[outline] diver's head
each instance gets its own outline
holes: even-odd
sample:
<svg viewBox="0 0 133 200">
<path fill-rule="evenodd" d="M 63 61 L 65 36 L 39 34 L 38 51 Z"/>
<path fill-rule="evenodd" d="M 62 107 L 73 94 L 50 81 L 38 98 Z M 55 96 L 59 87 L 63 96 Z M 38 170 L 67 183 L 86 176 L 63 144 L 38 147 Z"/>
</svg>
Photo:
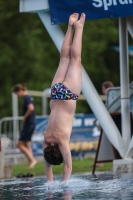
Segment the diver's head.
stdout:
<svg viewBox="0 0 133 200">
<path fill-rule="evenodd" d="M 44 150 L 44 157 L 47 162 L 48 163 L 52 165 L 60 165 L 63 161 L 63 159 L 59 148 L 57 144 L 51 145 L 53 144 L 48 144 L 46 148 Z"/>
</svg>

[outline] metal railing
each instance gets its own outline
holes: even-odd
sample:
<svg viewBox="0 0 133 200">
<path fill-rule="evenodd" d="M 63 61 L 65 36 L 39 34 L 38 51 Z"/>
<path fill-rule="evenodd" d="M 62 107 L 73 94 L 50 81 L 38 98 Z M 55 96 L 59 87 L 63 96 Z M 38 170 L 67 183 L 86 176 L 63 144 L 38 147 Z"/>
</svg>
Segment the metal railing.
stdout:
<svg viewBox="0 0 133 200">
<path fill-rule="evenodd" d="M 8 144 L 8 147 L 12 148 L 16 148 L 16 144 L 19 138 L 19 134 L 21 129 L 22 129 L 23 123 L 23 116 L 18 116 L 20 117 L 6 117 L 1 119 L 0 122 L 0 139 L 1 137 L 3 142 L 4 140 L 5 146 Z M 47 116 L 36 116 L 36 119 L 45 117 Z"/>
<path fill-rule="evenodd" d="M 10 144 L 8 144 L 11 148 L 13 148 L 17 145 L 16 144 L 17 139 L 18 141 L 19 133 L 20 128 L 21 130 L 23 117 L 4 117 L 6 118 L 2 118 L 0 121 L 0 138 L 2 138 L 3 139 L 5 143 L 7 143 L 7 138 L 9 140 L 10 140 Z M 4 145 L 6 146 L 6 144 Z M 8 142 L 9 143 L 9 141 Z"/>
</svg>

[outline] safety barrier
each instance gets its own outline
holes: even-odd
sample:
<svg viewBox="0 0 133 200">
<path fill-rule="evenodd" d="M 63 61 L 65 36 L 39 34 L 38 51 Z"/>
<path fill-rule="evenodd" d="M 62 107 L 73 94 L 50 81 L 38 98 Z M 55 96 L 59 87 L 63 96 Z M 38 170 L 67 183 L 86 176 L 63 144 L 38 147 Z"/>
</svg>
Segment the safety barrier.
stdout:
<svg viewBox="0 0 133 200">
<path fill-rule="evenodd" d="M 17 142 L 19 137 L 19 133 L 23 125 L 23 117 L 21 116 L 19 117 L 6 117 L 1 119 L 0 122 L 0 136 L 1 140 L 0 145 L 0 149 L 4 148 L 5 150 L 8 147 L 12 148 L 16 148 L 16 142 Z M 36 119 L 40 119 L 45 116 L 37 116 Z"/>
<path fill-rule="evenodd" d="M 10 148 L 14 148 L 19 135 L 19 131 L 22 126 L 22 121 L 23 117 L 5 117 L 0 120 L 0 133 L 1 143 L 1 147 L 5 149 L 8 146 L 10 146 Z"/>
</svg>

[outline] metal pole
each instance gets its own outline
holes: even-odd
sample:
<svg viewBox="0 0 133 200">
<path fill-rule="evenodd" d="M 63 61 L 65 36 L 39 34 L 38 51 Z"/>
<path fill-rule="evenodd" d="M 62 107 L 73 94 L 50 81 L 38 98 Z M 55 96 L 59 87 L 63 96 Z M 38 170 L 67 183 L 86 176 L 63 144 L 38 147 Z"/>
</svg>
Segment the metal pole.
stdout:
<svg viewBox="0 0 133 200">
<path fill-rule="evenodd" d="M 0 153 L 2 151 L 2 147 L 1 136 L 0 139 Z"/>
<path fill-rule="evenodd" d="M 18 117 L 18 100 L 17 96 L 13 93 L 12 94 L 12 112 L 13 118 L 16 117 Z M 18 140 L 18 133 L 19 135 L 18 126 L 18 121 L 14 119 L 13 120 L 13 146 L 15 149 L 17 138 Z"/>
<path fill-rule="evenodd" d="M 130 105 L 129 82 L 129 70 L 128 53 L 128 40 L 127 23 L 127 19 L 125 18 L 119 18 L 119 35 L 120 53 L 120 76 L 121 94 L 121 105 L 122 123 L 122 136 L 126 146 L 126 151 L 128 147 L 130 142 L 131 137 L 131 133 L 130 116 Z"/>
<path fill-rule="evenodd" d="M 47 99 L 50 95 L 51 90 L 52 89 L 49 88 L 45 89 L 42 93 L 42 113 L 43 115 L 47 115 Z"/>
</svg>

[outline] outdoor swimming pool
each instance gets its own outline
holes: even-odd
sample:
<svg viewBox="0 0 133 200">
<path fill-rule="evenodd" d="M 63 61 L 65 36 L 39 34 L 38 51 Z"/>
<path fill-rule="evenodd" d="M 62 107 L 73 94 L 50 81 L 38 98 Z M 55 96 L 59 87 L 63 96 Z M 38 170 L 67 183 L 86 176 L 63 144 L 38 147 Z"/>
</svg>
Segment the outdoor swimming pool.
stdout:
<svg viewBox="0 0 133 200">
<path fill-rule="evenodd" d="M 27 179 L 26 178 L 22 179 L 18 179 L 10 180 L 0 181 L 0 200 L 57 200 L 69 200 L 73 199 L 78 200 L 98 199 L 102 200 L 106 199 L 111 200 L 117 199 L 118 200 L 129 200 L 133 199 L 133 174 L 100 174 L 102 175 L 97 175 L 98 179 L 95 179 L 95 177 L 91 175 L 73 175 L 69 183 L 69 187 L 65 190 L 61 189 L 57 189 L 52 192 L 47 190 L 46 178 L 44 177 L 39 177 Z M 55 178 L 58 183 L 61 179 L 61 176 L 60 176 L 55 177 Z"/>
</svg>

